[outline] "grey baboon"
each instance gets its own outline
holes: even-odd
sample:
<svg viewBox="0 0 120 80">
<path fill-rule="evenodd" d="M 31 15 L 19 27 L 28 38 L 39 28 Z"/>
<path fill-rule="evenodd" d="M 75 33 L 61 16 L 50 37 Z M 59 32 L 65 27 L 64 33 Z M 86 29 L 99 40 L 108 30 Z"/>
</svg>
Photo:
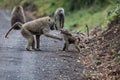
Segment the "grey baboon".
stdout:
<svg viewBox="0 0 120 80">
<path fill-rule="evenodd" d="M 20 22 L 24 24 L 25 22 L 25 18 L 24 11 L 22 6 L 18 5 L 19 6 L 15 6 L 12 11 L 11 14 L 11 28 L 16 22 Z M 20 29 L 18 25 L 17 24 L 14 28 L 15 30 L 19 30 Z"/>
<path fill-rule="evenodd" d="M 68 30 L 62 29 L 61 30 L 61 34 L 63 34 L 63 37 L 65 41 L 63 49 L 63 51 L 67 51 L 70 44 L 74 44 L 76 49 L 79 51 L 80 51 L 80 45 L 79 45 L 81 40 L 80 39 L 78 36 L 73 36 Z"/>
<path fill-rule="evenodd" d="M 63 28 L 64 26 L 65 15 L 64 10 L 63 8 L 60 8 L 56 9 L 54 16 L 55 18 L 55 26 L 56 30 L 59 30 Z"/>
<path fill-rule="evenodd" d="M 23 24 L 19 22 L 17 22 L 17 23 L 13 25 L 14 26 L 10 29 L 9 30 L 6 34 L 5 37 L 6 38 L 9 33 L 15 26 L 16 25 L 18 25 L 21 29 L 21 33 L 23 37 L 27 39 L 28 43 L 26 49 L 29 50 L 30 50 L 31 46 L 33 48 L 31 49 L 39 50 L 40 50 L 39 47 L 40 49 L 39 44 L 40 40 L 40 36 L 43 34 L 48 37 L 54 38 L 55 39 L 62 40 L 62 38 L 60 38 L 49 33 L 51 28 L 51 26 L 52 28 L 54 24 L 53 23 L 52 19 L 51 18 L 47 16 L 47 17 L 40 18 L 32 21 L 27 22 Z M 35 45 L 34 36 L 32 35 L 36 35 L 36 49 L 35 49 Z"/>
</svg>

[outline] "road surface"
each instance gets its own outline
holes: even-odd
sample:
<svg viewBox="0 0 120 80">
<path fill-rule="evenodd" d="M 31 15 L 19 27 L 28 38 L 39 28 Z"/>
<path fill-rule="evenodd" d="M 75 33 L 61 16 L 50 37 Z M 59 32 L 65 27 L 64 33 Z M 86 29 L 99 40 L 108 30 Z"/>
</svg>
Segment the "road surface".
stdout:
<svg viewBox="0 0 120 80">
<path fill-rule="evenodd" d="M 80 63 L 76 60 L 79 53 L 75 52 L 76 51 L 68 52 L 64 52 L 60 50 L 63 46 L 63 41 L 60 41 L 49 38 L 47 38 L 44 36 L 41 37 L 41 47 L 42 51 L 26 51 L 25 49 L 26 41 L 21 35 L 19 30 L 14 30 L 7 36 L 10 38 L 6 39 L 5 40 L 4 35 L 6 31 L 10 28 L 10 12 L 7 10 L 0 10 L 0 80 L 85 80 L 81 73 L 82 73 L 83 67 Z"/>
</svg>

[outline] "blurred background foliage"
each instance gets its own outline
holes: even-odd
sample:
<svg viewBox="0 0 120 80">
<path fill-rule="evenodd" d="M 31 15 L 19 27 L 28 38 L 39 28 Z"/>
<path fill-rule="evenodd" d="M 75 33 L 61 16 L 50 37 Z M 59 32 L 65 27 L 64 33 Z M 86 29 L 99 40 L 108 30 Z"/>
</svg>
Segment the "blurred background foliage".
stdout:
<svg viewBox="0 0 120 80">
<path fill-rule="evenodd" d="M 120 0 L 0 0 L 0 8 L 2 9 L 6 8 L 11 10 L 15 5 L 22 5 L 24 7 L 25 11 L 30 11 L 32 12 L 37 11 L 38 14 L 42 16 L 43 15 L 49 15 L 54 14 L 54 11 L 59 7 L 63 7 L 65 10 L 65 28 L 67 28 L 71 30 L 78 31 L 86 31 L 85 24 L 89 24 L 88 25 L 90 28 L 95 27 L 97 26 L 102 28 L 103 30 L 106 27 L 108 22 L 114 18 L 118 12 L 120 8 Z"/>
</svg>

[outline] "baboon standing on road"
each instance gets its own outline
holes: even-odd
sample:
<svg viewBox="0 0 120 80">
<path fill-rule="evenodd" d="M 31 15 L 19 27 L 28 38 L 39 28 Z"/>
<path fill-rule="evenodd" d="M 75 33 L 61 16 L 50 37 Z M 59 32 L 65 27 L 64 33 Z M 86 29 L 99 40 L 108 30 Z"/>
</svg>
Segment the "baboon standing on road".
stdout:
<svg viewBox="0 0 120 80">
<path fill-rule="evenodd" d="M 74 44 L 76 49 L 80 52 L 80 48 L 79 45 L 81 40 L 80 39 L 78 36 L 74 36 L 67 30 L 63 30 L 62 28 L 61 33 L 62 35 L 63 33 L 63 37 L 65 41 L 63 49 L 63 51 L 68 51 L 68 48 L 70 44 Z"/>
<path fill-rule="evenodd" d="M 28 43 L 27 44 L 26 50 L 28 50 L 29 51 L 32 46 L 32 49 L 39 50 L 40 50 L 39 47 L 40 36 L 43 34 L 48 37 L 54 38 L 55 39 L 62 40 L 62 38 L 60 38 L 49 33 L 51 28 L 53 27 L 54 23 L 51 19 L 50 17 L 42 17 L 44 18 L 40 18 L 32 21 L 27 22 L 24 24 L 23 24 L 19 22 L 15 23 L 11 29 L 8 29 L 10 30 L 6 33 L 5 38 L 6 38 L 9 33 L 15 26 L 16 25 L 18 25 L 21 29 L 21 33 L 24 38 L 26 38 Z M 36 49 L 35 46 L 34 36 L 32 35 L 36 35 L 36 43 L 37 41 L 36 45 Z"/>
<path fill-rule="evenodd" d="M 58 8 L 55 12 L 55 16 L 54 14 L 55 20 L 55 26 L 56 30 L 59 30 L 63 28 L 64 26 L 64 19 L 65 21 L 64 17 L 65 19 L 64 9 L 62 8 Z"/>
<path fill-rule="evenodd" d="M 25 18 L 24 11 L 22 6 L 18 5 L 19 6 L 15 6 L 12 11 L 11 14 L 11 28 L 16 22 L 20 22 L 24 24 L 25 22 Z M 17 24 L 14 28 L 15 30 L 19 30 L 20 28 Z"/>
</svg>

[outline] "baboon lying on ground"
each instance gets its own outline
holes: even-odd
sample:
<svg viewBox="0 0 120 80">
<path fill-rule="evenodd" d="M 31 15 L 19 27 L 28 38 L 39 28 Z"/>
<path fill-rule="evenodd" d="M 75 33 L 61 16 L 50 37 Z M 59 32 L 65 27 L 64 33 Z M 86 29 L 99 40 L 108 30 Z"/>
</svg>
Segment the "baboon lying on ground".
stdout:
<svg viewBox="0 0 120 80">
<path fill-rule="evenodd" d="M 15 6 L 12 11 L 11 14 L 11 28 L 16 22 L 20 22 L 24 24 L 25 22 L 25 17 L 23 9 L 23 7 L 19 5 L 17 6 Z M 15 30 L 19 30 L 20 29 L 18 25 L 17 24 L 14 28 Z"/>
<path fill-rule="evenodd" d="M 64 16 L 65 18 L 64 9 L 63 8 L 59 8 L 57 9 L 56 10 L 54 15 L 55 19 L 55 26 L 56 30 L 59 30 L 63 28 L 64 26 Z"/>
<path fill-rule="evenodd" d="M 61 29 L 61 34 L 63 34 L 63 37 L 65 41 L 63 49 L 63 51 L 68 51 L 68 48 L 70 44 L 74 44 L 76 49 L 80 52 L 80 43 L 81 39 L 77 36 L 73 36 L 68 30 Z"/>
<path fill-rule="evenodd" d="M 51 18 L 49 17 L 42 17 L 44 18 L 40 18 L 32 21 L 27 22 L 24 24 L 23 24 L 19 22 L 15 23 L 11 29 L 8 29 L 10 30 L 6 33 L 5 38 L 6 38 L 9 33 L 15 26 L 16 25 L 18 25 L 21 29 L 21 33 L 24 38 L 26 38 L 28 43 L 27 44 L 26 50 L 29 50 L 27 51 L 32 50 L 29 48 L 33 47 L 31 48 L 37 50 L 41 50 L 39 49 L 40 47 L 39 46 L 40 36 L 43 34 L 48 37 L 50 37 L 56 39 L 61 40 L 63 39 L 56 36 L 52 35 L 49 33 L 51 28 L 52 28 L 54 24 Z M 37 41 L 36 45 L 36 49 L 35 49 L 35 45 L 34 36 L 33 35 L 37 36 L 36 37 L 36 43 Z"/>
</svg>

